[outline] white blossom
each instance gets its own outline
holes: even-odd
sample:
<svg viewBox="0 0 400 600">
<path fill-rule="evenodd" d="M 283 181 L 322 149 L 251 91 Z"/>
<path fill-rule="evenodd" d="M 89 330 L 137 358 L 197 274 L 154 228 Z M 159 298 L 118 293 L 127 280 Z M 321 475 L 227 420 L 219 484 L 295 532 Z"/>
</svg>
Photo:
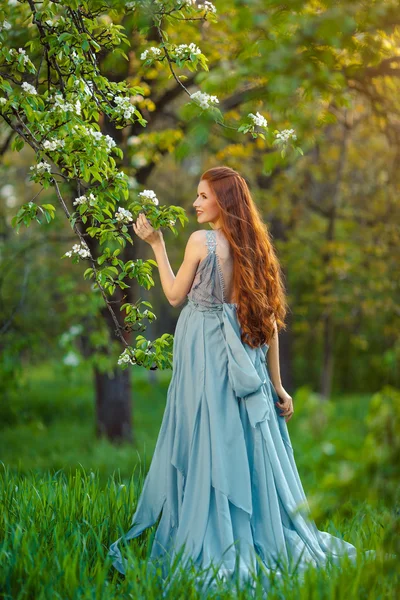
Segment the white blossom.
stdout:
<svg viewBox="0 0 400 600">
<path fill-rule="evenodd" d="M 162 52 L 160 48 L 154 46 L 147 49 L 141 54 L 141 60 L 145 60 L 149 58 L 149 54 L 151 55 L 150 58 L 156 58 L 161 55 L 162 55 Z"/>
<path fill-rule="evenodd" d="M 254 121 L 255 125 L 266 128 L 268 127 L 268 125 L 267 121 L 264 116 L 262 116 L 258 111 L 255 116 L 253 113 L 249 113 L 248 116 Z"/>
<path fill-rule="evenodd" d="M 119 109 L 123 114 L 125 119 L 130 119 L 134 113 L 135 109 L 134 105 L 131 104 L 130 99 L 129 97 L 115 96 L 114 100 L 117 105 Z"/>
<path fill-rule="evenodd" d="M 85 126 L 78 126 L 76 125 L 72 128 L 79 134 L 84 134 L 90 136 L 96 140 L 100 142 L 104 142 L 107 152 L 110 152 L 112 148 L 115 148 L 116 144 L 112 137 L 108 135 L 103 135 L 102 132 Z"/>
<path fill-rule="evenodd" d="M 93 91 L 93 82 L 91 81 L 86 82 L 86 81 L 80 78 L 77 78 L 73 84 L 77 87 L 81 85 L 79 84 L 82 84 L 84 89 L 84 93 L 89 96 L 92 95 Z"/>
<path fill-rule="evenodd" d="M 37 95 L 37 91 L 36 91 L 35 87 L 30 84 L 26 82 L 23 82 L 21 87 L 25 92 L 33 95 Z"/>
<path fill-rule="evenodd" d="M 218 98 L 214 95 L 210 95 L 206 93 L 200 92 L 202 91 L 197 91 L 190 95 L 191 99 L 195 101 L 198 105 L 199 104 L 201 108 L 206 109 L 211 107 L 213 103 L 219 103 L 219 102 Z"/>
<path fill-rule="evenodd" d="M 38 174 L 39 173 L 43 173 L 46 172 L 50 173 L 51 171 L 51 165 L 45 161 L 41 161 L 36 165 L 30 167 L 30 170 L 36 170 Z"/>
<path fill-rule="evenodd" d="M 15 196 L 15 188 L 13 184 L 7 183 L 9 184 L 5 184 L 0 190 L 0 196 L 4 198 L 5 199 L 10 196 Z"/>
<path fill-rule="evenodd" d="M 11 29 L 11 25 L 8 21 L 4 20 L 1 24 L 0 22 L 0 30 L 4 29 L 7 30 Z"/>
<path fill-rule="evenodd" d="M 5 105 L 6 104 L 8 100 L 5 98 L 0 98 L 0 103 L 1 105 Z"/>
<path fill-rule="evenodd" d="M 47 150 L 52 151 L 54 151 L 65 146 L 65 141 L 62 139 L 58 139 L 56 138 L 52 140 L 47 140 L 43 143 L 43 147 Z"/>
<path fill-rule="evenodd" d="M 83 204 L 88 203 L 91 205 L 94 205 L 96 201 L 96 198 L 93 193 L 90 193 L 89 196 L 83 195 L 79 197 L 77 197 L 74 202 L 73 200 L 73 205 L 75 206 Z"/>
<path fill-rule="evenodd" d="M 130 211 L 123 208 L 124 207 L 119 207 L 117 212 L 115 214 L 115 218 L 116 218 L 118 222 L 128 223 L 134 220 L 131 212 Z"/>
<path fill-rule="evenodd" d="M 131 164 L 137 168 L 139 168 L 145 166 L 147 163 L 148 162 L 144 156 L 140 156 L 136 154 L 132 157 Z"/>
<path fill-rule="evenodd" d="M 82 333 L 83 329 L 83 328 L 82 324 L 78 324 L 76 325 L 72 325 L 67 331 L 62 333 L 60 336 L 59 341 L 60 345 L 64 347 L 72 342 L 73 338 Z"/>
<path fill-rule="evenodd" d="M 331 455 L 335 454 L 335 450 L 336 450 L 335 446 L 331 442 L 327 441 L 321 445 L 321 448 L 324 454 Z"/>
<path fill-rule="evenodd" d="M 199 9 L 203 9 L 209 12 L 216 13 L 217 11 L 217 10 L 213 3 L 207 0 L 205 0 L 204 4 L 197 4 L 197 8 Z"/>
<path fill-rule="evenodd" d="M 113 139 L 112 137 L 107 134 L 107 135 L 104 136 L 104 140 L 106 144 L 106 148 L 107 152 L 110 152 L 112 148 L 116 147 L 116 143 Z"/>
<path fill-rule="evenodd" d="M 86 258 L 90 257 L 90 252 L 88 247 L 86 243 L 84 241 L 81 245 L 77 244 L 73 244 L 72 250 L 66 252 L 64 256 L 70 257 L 74 254 L 78 254 L 81 258 Z"/>
<path fill-rule="evenodd" d="M 112 148 L 116 146 L 115 142 L 112 137 L 107 134 L 108 135 L 104 135 L 99 131 L 92 129 L 88 129 L 88 133 L 96 140 L 99 141 L 104 141 L 105 143 L 107 152 L 110 152 Z"/>
<path fill-rule="evenodd" d="M 92 136 L 96 141 L 100 141 L 101 140 L 103 136 L 102 132 L 97 130 L 85 127 L 83 128 L 86 134 Z"/>
<path fill-rule="evenodd" d="M 131 357 L 128 351 L 128 349 L 125 349 L 120 356 L 118 360 L 118 364 L 120 365 L 126 363 L 134 364 L 134 362 Z"/>
<path fill-rule="evenodd" d="M 152 190 L 144 190 L 137 195 L 143 199 L 150 200 L 156 205 L 160 204 L 159 203 L 159 200 L 158 200 L 154 191 Z"/>
<path fill-rule="evenodd" d="M 30 62 L 29 56 L 26 54 L 26 50 L 20 48 L 18 49 L 19 55 L 20 53 L 23 57 L 23 59 L 24 65 L 25 65 Z"/>
<path fill-rule="evenodd" d="M 294 133 L 294 129 L 286 129 L 279 132 L 277 133 L 275 137 L 281 142 L 286 143 L 291 139 L 296 140 L 297 138 L 296 134 Z"/>
<path fill-rule="evenodd" d="M 63 362 L 65 365 L 72 366 L 78 366 L 80 362 L 80 360 L 79 355 L 72 351 L 69 351 L 63 358 Z"/>
<path fill-rule="evenodd" d="M 73 205 L 77 205 L 84 204 L 87 202 L 87 197 L 84 195 L 81 196 L 76 198 L 74 202 L 73 200 Z"/>
<path fill-rule="evenodd" d="M 75 336 L 79 334 L 83 331 L 83 326 L 80 324 L 76 325 L 72 325 L 69 329 L 69 332 L 71 336 Z"/>
<path fill-rule="evenodd" d="M 201 54 L 201 52 L 200 48 L 193 43 L 189 45 L 185 44 L 181 44 L 174 49 L 175 54 L 179 57 L 183 57 L 188 56 L 191 54 L 195 54 L 196 55 Z"/>
<path fill-rule="evenodd" d="M 74 112 L 78 115 L 82 114 L 81 113 L 81 105 L 79 100 L 74 104 L 65 101 L 61 94 L 57 94 L 52 97 L 54 101 L 54 106 L 49 111 L 54 111 L 58 109 L 64 112 L 70 111 Z"/>
</svg>

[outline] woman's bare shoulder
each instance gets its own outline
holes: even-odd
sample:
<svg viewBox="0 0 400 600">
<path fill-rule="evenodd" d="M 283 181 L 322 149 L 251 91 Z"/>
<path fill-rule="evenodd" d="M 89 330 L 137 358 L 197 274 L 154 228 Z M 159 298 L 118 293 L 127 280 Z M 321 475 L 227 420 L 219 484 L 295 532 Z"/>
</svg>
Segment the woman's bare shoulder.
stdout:
<svg viewBox="0 0 400 600">
<path fill-rule="evenodd" d="M 192 232 L 189 237 L 186 246 L 186 253 L 197 256 L 197 258 L 201 259 L 203 258 L 206 239 L 206 230 L 197 230 Z"/>
<path fill-rule="evenodd" d="M 189 246 L 197 246 L 202 247 L 204 244 L 206 240 L 206 230 L 197 230 L 193 232 L 192 232 L 188 239 L 187 244 Z"/>
</svg>

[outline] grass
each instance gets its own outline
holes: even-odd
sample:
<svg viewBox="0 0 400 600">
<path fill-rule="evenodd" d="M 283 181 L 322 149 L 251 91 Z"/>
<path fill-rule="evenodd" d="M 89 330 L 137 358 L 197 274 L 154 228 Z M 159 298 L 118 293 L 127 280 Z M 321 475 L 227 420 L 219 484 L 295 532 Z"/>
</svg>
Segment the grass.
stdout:
<svg viewBox="0 0 400 600">
<path fill-rule="evenodd" d="M 148 372 L 140 371 L 134 377 L 134 427 L 135 443 L 117 447 L 94 436 L 94 401 L 90 373 L 73 370 L 68 373 L 59 365 L 43 365 L 25 373 L 22 390 L 9 407 L 0 407 L 0 423 L 0 598 L 6 600 L 69 598 L 122 598 L 146 599 L 160 598 L 166 589 L 159 575 L 149 575 L 146 569 L 148 552 L 155 526 L 130 542 L 125 551 L 134 567 L 124 578 L 113 567 L 107 554 L 109 545 L 128 528 L 155 445 L 164 409 L 170 373 L 156 373 L 156 381 L 148 381 Z M 400 592 L 396 559 L 392 556 L 395 545 L 390 529 L 393 522 L 390 509 L 382 505 L 376 506 L 358 497 L 355 488 L 346 503 L 339 501 L 340 473 L 335 472 L 338 464 L 353 465 L 358 459 L 365 435 L 364 418 L 368 410 L 369 396 L 337 397 L 325 408 L 309 390 L 302 389 L 295 396 L 296 413 L 289 426 L 299 472 L 308 496 L 330 506 L 317 521 L 318 528 L 344 538 L 361 550 L 376 549 L 376 559 L 367 561 L 360 556 L 355 565 L 344 559 L 340 568 L 331 565 L 328 569 L 309 569 L 301 580 L 296 573 L 268 582 L 268 599 L 372 599 L 397 598 Z M 206 594 L 198 591 L 193 573 L 187 572 L 171 583 L 165 598 L 249 598 L 250 591 L 236 586 L 234 581 Z M 265 598 L 265 580 L 254 593 L 253 598 Z M 332 489 L 320 483 L 333 478 Z"/>
<path fill-rule="evenodd" d="M 135 443 L 116 446 L 104 438 L 99 440 L 95 434 L 94 424 L 95 420 L 92 379 L 86 370 L 72 370 L 68 373 L 61 367 L 46 364 L 25 373 L 23 388 L 7 407 L 0 407 L 0 459 L 11 468 L 26 474 L 31 470 L 45 472 L 63 469 L 67 472 L 81 466 L 98 471 L 103 483 L 113 471 L 118 469 L 122 477 L 129 478 L 136 465 L 140 464 L 144 470 L 148 468 L 154 448 L 163 413 L 169 380 L 172 372 L 157 373 L 156 385 L 147 378 L 148 373 L 138 369 L 134 376 L 133 423 Z"/>
<path fill-rule="evenodd" d="M 63 598 L 101 598 L 105 600 L 113 598 L 157 599 L 162 596 L 162 581 L 156 573 L 151 578 L 146 570 L 146 560 L 152 528 L 130 542 L 124 553 L 134 565 L 125 578 L 114 569 L 107 554 L 109 545 L 125 530 L 142 484 L 141 477 L 138 484 L 133 476 L 126 486 L 115 473 L 103 487 L 96 473 L 81 468 L 67 474 L 61 471 L 52 475 L 33 473 L 28 477 L 11 471 L 3 464 L 0 474 L 1 504 L 0 529 L 4 534 L 0 549 L 0 593 L 3 600 Z M 296 575 L 288 575 L 281 580 L 271 579 L 268 599 L 298 598 L 303 599 L 364 599 L 397 598 L 397 559 L 385 557 L 380 524 L 380 512 L 361 505 L 350 520 L 343 520 L 338 512 L 320 528 L 334 534 L 339 533 L 361 550 L 375 548 L 378 556 L 368 562 L 360 556 L 356 564 L 344 559 L 340 568 L 333 566 L 327 571 L 310 568 L 302 580 Z M 249 591 L 226 583 L 218 590 L 200 596 L 193 574 L 189 572 L 176 579 L 165 598 L 249 598 Z M 253 597 L 263 598 L 261 584 Z"/>
</svg>

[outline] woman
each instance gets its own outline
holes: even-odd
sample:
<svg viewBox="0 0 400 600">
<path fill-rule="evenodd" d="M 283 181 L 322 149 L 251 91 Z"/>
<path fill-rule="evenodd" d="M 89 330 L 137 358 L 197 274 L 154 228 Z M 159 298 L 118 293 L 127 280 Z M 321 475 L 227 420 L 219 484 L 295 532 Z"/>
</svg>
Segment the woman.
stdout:
<svg viewBox="0 0 400 600">
<path fill-rule="evenodd" d="M 266 226 L 262 221 L 244 179 L 233 169 L 223 166 L 210 169 L 201 176 L 194 205 L 198 223 L 212 225 L 210 230 L 198 229 L 189 238 L 182 264 L 175 277 L 169 263 L 161 232 L 154 229 L 142 214 L 133 226 L 135 234 L 152 246 L 158 266 L 163 290 L 171 305 L 178 306 L 187 301 L 178 318 L 174 338 L 173 371 L 168 391 L 166 406 L 153 458 L 128 532 L 123 537 L 128 540 L 137 536 L 156 521 L 161 514 L 151 550 L 151 561 L 161 560 L 165 574 L 174 557 L 178 556 L 199 567 L 218 566 L 217 576 L 225 577 L 236 572 L 243 578 L 258 572 L 257 565 L 267 572 L 324 564 L 328 555 L 334 558 L 345 553 L 354 558 L 356 549 L 349 543 L 317 529 L 309 517 L 309 510 L 295 463 L 286 423 L 293 415 L 293 400 L 282 386 L 279 365 L 278 330 L 282 329 L 287 308 L 281 272 Z M 119 547 L 120 538 L 109 547 L 114 567 L 125 574 L 124 562 Z"/>
</svg>

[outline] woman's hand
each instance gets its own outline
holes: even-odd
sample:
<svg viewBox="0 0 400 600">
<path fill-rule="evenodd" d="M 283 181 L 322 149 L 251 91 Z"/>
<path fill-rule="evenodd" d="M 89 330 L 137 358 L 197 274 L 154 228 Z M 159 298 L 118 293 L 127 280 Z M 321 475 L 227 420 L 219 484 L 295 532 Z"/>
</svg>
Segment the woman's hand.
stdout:
<svg viewBox="0 0 400 600">
<path fill-rule="evenodd" d="M 277 394 L 279 398 L 279 402 L 274 403 L 279 408 L 281 412 L 280 416 L 285 417 L 285 421 L 288 422 L 292 416 L 294 411 L 293 402 L 292 398 L 281 385 L 279 388 L 275 388 Z"/>
<path fill-rule="evenodd" d="M 163 239 L 163 235 L 161 230 L 155 230 L 151 225 L 146 216 L 142 213 L 140 213 L 135 223 L 132 224 L 133 229 L 136 234 L 143 240 L 152 246 L 156 243 Z"/>
</svg>

